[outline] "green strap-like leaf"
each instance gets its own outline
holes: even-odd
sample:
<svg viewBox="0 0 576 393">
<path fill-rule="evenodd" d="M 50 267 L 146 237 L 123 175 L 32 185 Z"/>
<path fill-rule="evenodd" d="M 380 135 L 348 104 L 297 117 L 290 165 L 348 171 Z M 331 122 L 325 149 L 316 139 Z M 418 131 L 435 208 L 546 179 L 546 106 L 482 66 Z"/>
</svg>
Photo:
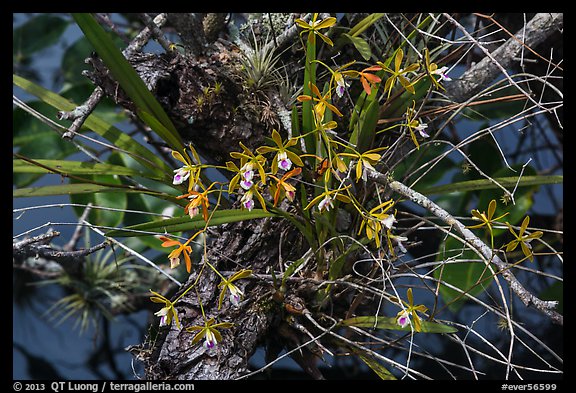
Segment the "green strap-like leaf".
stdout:
<svg viewBox="0 0 576 393">
<path fill-rule="evenodd" d="M 105 138 L 119 148 L 130 154 L 136 160 L 142 165 L 158 175 L 163 174 L 168 182 L 171 178 L 172 169 L 169 167 L 159 158 L 149 150 L 127 134 L 103 120 L 102 118 L 92 113 L 84 122 L 84 126 L 99 135 Z M 13 75 L 13 83 L 27 92 L 37 97 L 47 104 L 61 111 L 69 111 L 74 110 L 78 105 L 57 94 L 23 78 L 17 75 Z"/>
<path fill-rule="evenodd" d="M 494 178 L 493 181 L 485 179 L 472 180 L 438 186 L 434 187 L 430 187 L 424 190 L 419 190 L 416 186 L 416 190 L 426 195 L 468 191 L 499 188 L 495 182 L 508 189 L 513 189 L 518 183 L 518 187 L 530 186 L 548 184 L 558 184 L 563 183 L 563 175 L 538 175 L 536 176 L 524 176 L 518 180 L 518 177 L 502 177 Z"/>
<path fill-rule="evenodd" d="M 33 163 L 22 159 L 13 159 L 13 173 L 51 173 L 81 175 L 92 175 L 99 174 L 133 176 L 145 176 L 144 174 L 133 169 L 122 166 L 103 163 L 94 163 L 78 161 L 35 159 Z M 149 174 L 146 174 L 147 177 L 152 178 Z M 53 168 L 54 170 L 48 169 Z"/>
<path fill-rule="evenodd" d="M 73 13 L 72 16 L 87 38 L 91 43 L 100 57 L 109 69 L 114 78 L 134 103 L 139 110 L 138 114 L 171 148 L 184 154 L 183 145 L 180 137 L 169 117 L 154 96 L 148 89 L 143 81 L 138 74 L 126 59 L 105 31 L 95 20 L 91 14 L 85 13 Z M 157 122 L 163 126 L 161 130 L 149 123 L 150 118 L 154 118 Z M 149 116 L 143 115 L 146 112 Z"/>
<path fill-rule="evenodd" d="M 159 234 L 199 230 L 205 228 L 206 224 L 201 214 L 191 219 L 187 214 L 186 216 L 163 220 L 150 222 L 110 231 L 106 235 L 112 237 L 140 236 L 147 235 L 137 231 L 158 232 Z M 252 211 L 240 210 L 219 210 L 213 213 L 212 217 L 209 222 L 209 226 L 217 226 L 223 224 L 253 219 L 277 216 L 273 213 L 260 209 L 253 209 Z"/>
<path fill-rule="evenodd" d="M 407 326 L 403 328 L 397 324 L 397 321 L 395 317 L 371 316 L 362 316 L 358 317 L 350 318 L 340 322 L 340 325 L 347 326 L 352 326 L 366 328 L 370 328 L 394 330 L 409 332 L 411 331 L 411 327 Z M 451 326 L 435 322 L 425 321 L 421 321 L 421 333 L 454 333 L 458 331 L 457 329 Z"/>
<path fill-rule="evenodd" d="M 384 13 L 372 13 L 363 19 L 359 22 L 353 27 L 352 27 L 348 33 L 350 36 L 355 37 L 359 36 L 363 32 L 372 25 L 379 19 L 385 15 Z"/>
<path fill-rule="evenodd" d="M 83 193 L 110 192 L 146 192 L 140 189 L 125 187 L 121 187 L 107 186 L 98 184 L 86 183 L 78 183 L 76 184 L 66 184 L 37 187 L 14 189 L 13 192 L 13 197 L 37 197 L 41 196 L 64 195 Z M 154 192 L 150 191 L 149 193 L 153 194 Z"/>
</svg>

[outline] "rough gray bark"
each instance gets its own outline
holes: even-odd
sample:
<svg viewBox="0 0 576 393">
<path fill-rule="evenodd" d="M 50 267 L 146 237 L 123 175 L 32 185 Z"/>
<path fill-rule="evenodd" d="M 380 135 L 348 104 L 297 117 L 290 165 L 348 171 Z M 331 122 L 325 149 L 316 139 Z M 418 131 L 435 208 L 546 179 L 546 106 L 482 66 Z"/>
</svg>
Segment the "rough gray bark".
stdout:
<svg viewBox="0 0 576 393">
<path fill-rule="evenodd" d="M 202 21 L 204 14 L 202 13 L 168 13 L 167 16 L 169 23 L 173 25 L 178 33 L 187 51 L 199 56 L 203 54 L 206 48 L 207 40 L 203 30 Z"/>
<path fill-rule="evenodd" d="M 182 136 L 184 141 L 193 141 L 197 149 L 215 161 L 221 163 L 230 158 L 228 153 L 238 150 L 241 141 L 251 148 L 261 144 L 269 130 L 266 124 L 260 121 L 259 114 L 248 109 L 245 101 L 247 97 L 235 80 L 228 65 L 236 55 L 227 47 L 217 42 L 220 52 L 208 58 L 197 59 L 193 54 L 180 55 L 177 51 L 160 55 L 135 53 L 128 59 L 150 89 L 156 96 Z M 99 58 L 90 58 L 89 61 L 95 70 L 86 72 L 87 76 L 118 104 L 135 113 L 135 106 L 108 74 L 107 70 Z M 217 84 L 221 85 L 220 93 L 214 93 L 213 89 Z"/>
<path fill-rule="evenodd" d="M 157 341 L 155 350 L 146 358 L 142 358 L 146 366 L 146 377 L 150 379 L 177 379 L 188 380 L 211 379 L 235 379 L 246 373 L 248 368 L 248 361 L 269 330 L 279 323 L 282 312 L 282 305 L 273 300 L 274 288 L 271 282 L 249 279 L 236 282 L 245 294 L 245 300 L 240 303 L 238 308 L 232 307 L 226 299 L 222 308 L 218 311 L 219 277 L 205 266 L 198 287 L 198 292 L 202 299 L 203 308 L 207 318 L 216 317 L 218 322 L 232 322 L 236 325 L 230 329 L 222 330 L 223 340 L 213 350 L 208 351 L 202 346 L 202 342 L 192 346 L 193 333 L 175 328 L 174 323 L 170 328 L 166 327 Z M 278 246 L 281 232 L 285 229 L 280 221 L 273 219 L 262 219 L 225 225 L 220 228 L 213 244 L 209 246 L 207 258 L 220 269 L 238 270 L 240 268 L 230 261 L 235 261 L 256 273 L 265 273 L 274 265 L 278 264 Z M 192 290 L 179 301 L 176 307 L 179 313 L 183 326 L 204 325 L 196 293 Z M 200 267 L 195 266 L 195 271 L 180 291 L 186 290 L 196 279 Z M 288 238 L 294 251 L 297 240 L 292 234 Z"/>
</svg>

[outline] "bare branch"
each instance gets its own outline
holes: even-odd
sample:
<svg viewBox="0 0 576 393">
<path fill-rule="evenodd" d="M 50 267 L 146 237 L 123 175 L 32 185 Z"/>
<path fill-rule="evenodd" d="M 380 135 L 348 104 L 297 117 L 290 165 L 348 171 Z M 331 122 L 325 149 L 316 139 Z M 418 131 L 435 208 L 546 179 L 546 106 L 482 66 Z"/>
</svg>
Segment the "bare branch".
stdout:
<svg viewBox="0 0 576 393">
<path fill-rule="evenodd" d="M 400 182 L 389 179 L 384 175 L 372 170 L 368 170 L 368 177 L 380 184 L 389 186 L 391 189 L 408 198 L 415 203 L 426 209 L 456 230 L 460 234 L 464 237 L 465 241 L 487 260 L 492 262 L 500 269 L 500 273 L 509 284 L 512 290 L 526 306 L 532 306 L 549 317 L 554 322 L 563 326 L 563 316 L 553 309 L 558 305 L 558 301 L 544 301 L 538 298 L 524 288 L 511 271 L 510 266 L 493 253 L 493 250 L 450 214 L 425 196 L 411 189 Z"/>
<path fill-rule="evenodd" d="M 457 102 L 464 102 L 484 88 L 501 74 L 510 79 L 506 70 L 520 54 L 525 45 L 529 47 L 535 46 L 546 40 L 553 32 L 563 28 L 563 13 L 539 13 L 522 29 L 513 37 L 490 54 L 481 44 L 477 46 L 485 53 L 486 57 L 468 70 L 458 79 L 446 84 L 447 93 Z M 445 14 L 448 19 L 462 30 L 468 38 L 476 42 L 468 32 L 449 15 Z M 528 98 L 532 99 L 528 93 L 524 93 Z M 512 79 L 511 84 L 517 85 Z"/>
<path fill-rule="evenodd" d="M 30 257 L 41 257 L 55 261 L 63 265 L 63 266 L 72 263 L 78 263 L 85 257 L 109 245 L 108 241 L 105 241 L 95 246 L 89 248 L 76 251 L 64 251 L 53 249 L 52 247 L 45 245 L 37 245 L 33 243 L 26 244 L 22 247 L 23 242 L 13 244 L 13 257 L 19 259 Z"/>
<path fill-rule="evenodd" d="M 50 232 L 27 239 L 21 241 L 13 244 L 13 250 L 19 251 L 28 246 L 35 243 L 40 243 L 44 244 L 51 240 L 51 239 L 60 235 L 60 232 L 54 231 L 50 231 Z"/>
<path fill-rule="evenodd" d="M 71 111 L 59 111 L 57 114 L 58 119 L 73 120 L 72 124 L 62 136 L 62 138 L 73 138 L 84 123 L 87 118 L 94 110 L 100 101 L 104 96 L 104 90 L 100 87 L 96 87 L 93 92 L 85 102 Z M 165 14 L 160 14 L 152 21 L 152 23 L 144 28 L 129 44 L 123 51 L 124 56 L 128 59 L 135 53 L 141 50 L 150 39 L 153 34 L 159 37 L 159 42 L 164 42 L 160 40 L 161 36 L 158 35 L 159 29 L 166 21 Z"/>
<path fill-rule="evenodd" d="M 79 223 L 69 241 L 63 248 L 64 251 L 71 251 L 75 249 L 76 245 L 80 238 L 84 227 L 83 222 L 88 216 L 92 208 L 92 203 L 89 203 L 84 210 L 78 221 Z"/>
</svg>

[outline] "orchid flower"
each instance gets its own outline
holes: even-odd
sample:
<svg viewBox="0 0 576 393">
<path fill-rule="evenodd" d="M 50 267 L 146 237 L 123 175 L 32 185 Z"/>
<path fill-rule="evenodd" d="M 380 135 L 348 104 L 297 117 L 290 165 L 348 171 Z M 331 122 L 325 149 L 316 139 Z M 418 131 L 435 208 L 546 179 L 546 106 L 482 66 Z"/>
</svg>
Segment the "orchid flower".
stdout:
<svg viewBox="0 0 576 393">
<path fill-rule="evenodd" d="M 186 266 L 186 268 L 189 274 L 191 270 L 191 259 L 190 254 L 192 253 L 192 249 L 189 243 L 194 239 L 196 235 L 195 235 L 190 238 L 183 244 L 177 240 L 173 240 L 165 236 L 159 236 L 158 239 L 164 242 L 160 245 L 163 247 L 171 247 L 178 246 L 175 250 L 171 251 L 171 252 L 168 256 L 172 269 L 176 268 L 180 263 L 180 255 L 183 254 Z"/>
<path fill-rule="evenodd" d="M 297 144 L 297 139 L 295 138 L 290 139 L 284 144 L 279 133 L 274 129 L 272 132 L 272 139 L 277 147 L 263 146 L 259 147 L 256 151 L 260 154 L 266 154 L 272 152 L 278 152 L 271 164 L 271 168 L 272 174 L 276 174 L 279 168 L 285 171 L 290 171 L 292 164 L 299 166 L 304 166 L 304 164 L 298 155 L 287 149 Z"/>
<path fill-rule="evenodd" d="M 163 303 L 166 305 L 161 310 L 155 313 L 155 315 L 160 317 L 160 327 L 165 326 L 169 326 L 174 319 L 177 328 L 179 329 L 181 328 L 180 323 L 178 318 L 178 314 L 172 302 L 163 296 L 156 292 L 149 290 L 154 296 L 149 297 L 151 301 L 157 303 Z"/>
<path fill-rule="evenodd" d="M 221 290 L 218 303 L 218 309 L 221 309 L 226 291 L 230 291 L 230 301 L 233 305 L 237 306 L 239 302 L 244 294 L 233 282 L 240 279 L 248 277 L 252 274 L 252 270 L 243 269 L 233 274 L 229 279 L 222 278 L 222 280 L 218 286 Z"/>
<path fill-rule="evenodd" d="M 407 292 L 408 304 L 402 300 L 401 303 L 407 307 L 397 313 L 397 324 L 403 328 L 410 324 L 410 317 L 412 317 L 414 326 L 414 330 L 417 332 L 421 332 L 421 320 L 417 313 L 418 312 L 424 313 L 428 311 L 427 307 L 423 305 L 413 305 L 413 299 L 412 288 L 408 288 Z M 397 298 L 392 298 L 391 300 L 399 303 Z"/>
</svg>

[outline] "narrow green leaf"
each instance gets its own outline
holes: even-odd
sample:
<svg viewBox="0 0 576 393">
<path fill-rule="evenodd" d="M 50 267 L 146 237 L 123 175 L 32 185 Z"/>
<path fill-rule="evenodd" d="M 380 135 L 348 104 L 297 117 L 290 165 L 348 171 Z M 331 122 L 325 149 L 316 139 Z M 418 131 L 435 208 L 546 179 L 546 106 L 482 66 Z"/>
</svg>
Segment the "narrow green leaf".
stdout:
<svg viewBox="0 0 576 393">
<path fill-rule="evenodd" d="M 171 148 L 184 154 L 184 148 L 180 136 L 166 113 L 154 96 L 148 89 L 143 81 L 103 29 L 95 20 L 91 14 L 85 13 L 73 13 L 72 16 L 87 38 L 91 43 L 110 71 L 113 76 L 122 88 L 131 99 L 139 110 L 138 116 L 142 116 L 142 112 L 146 113 L 155 118 L 159 124 L 163 125 L 167 132 L 160 136 L 171 146 Z M 142 119 L 154 130 L 157 131 L 152 125 L 147 122 L 150 117 Z"/>
<path fill-rule="evenodd" d="M 167 128 L 154 116 L 152 116 L 148 111 L 141 110 L 138 114 L 143 121 L 158 135 L 165 141 L 172 146 L 174 150 L 178 150 L 176 146 L 181 145 L 181 141 L 179 135 L 175 138 L 172 131 Z M 185 154 L 182 149 L 179 153 Z"/>
<path fill-rule="evenodd" d="M 370 104 L 366 110 L 361 117 L 361 120 L 359 124 L 359 132 L 358 137 L 357 146 L 356 150 L 360 153 L 364 153 L 366 151 L 371 149 L 374 139 L 377 130 L 375 130 L 379 115 L 379 104 L 377 100 L 373 100 Z"/>
<path fill-rule="evenodd" d="M 481 179 L 477 180 L 472 180 L 449 184 L 431 187 L 418 191 L 426 195 L 441 194 L 455 192 L 481 190 L 501 188 L 492 181 L 487 179 Z M 563 183 L 563 175 L 537 175 L 535 176 L 523 176 L 518 183 L 518 176 L 493 178 L 495 179 L 492 179 L 502 186 L 510 190 L 512 190 L 517 184 L 521 187 L 549 184 L 559 184 Z"/>
<path fill-rule="evenodd" d="M 143 191 L 127 188 L 123 188 L 111 186 L 105 186 L 97 184 L 85 183 L 79 183 L 77 184 L 66 184 L 35 187 L 16 189 L 13 190 L 13 197 L 33 197 L 59 195 L 67 195 L 81 193 L 112 192 L 124 193 L 127 192 L 141 192 Z"/>
<path fill-rule="evenodd" d="M 313 96 L 310 86 L 312 84 L 316 85 L 316 42 L 314 34 L 307 42 L 304 74 L 303 87 L 303 95 Z M 316 127 L 314 127 L 313 100 L 302 102 L 302 133 L 304 134 L 310 132 Z M 315 153 L 316 149 L 315 142 L 316 138 L 314 134 L 310 134 L 304 138 L 307 154 Z"/>
<path fill-rule="evenodd" d="M 78 151 L 70 142 L 62 139 L 59 134 L 41 121 L 21 108 L 17 107 L 13 111 L 12 121 L 13 131 L 13 138 L 12 140 L 13 150 L 24 156 L 34 158 L 42 158 L 49 157 L 55 159 L 62 159 Z M 28 186 L 40 178 L 44 174 L 18 173 L 13 172 L 13 184 L 19 188 Z M 56 118 L 56 110 L 46 103 L 39 101 L 27 102 L 28 106 L 50 118 Z"/>
<path fill-rule="evenodd" d="M 111 125 L 95 114 L 91 114 L 85 121 L 84 126 L 105 138 L 119 148 L 127 152 L 142 165 L 158 174 L 163 174 L 167 181 L 171 181 L 172 168 L 168 167 L 162 160 L 149 150 L 127 134 L 115 127 Z M 70 101 L 57 94 L 27 80 L 17 75 L 13 75 L 13 83 L 29 93 L 37 97 L 47 104 L 61 111 L 70 111 L 76 108 L 78 105 Z"/>
<path fill-rule="evenodd" d="M 358 36 L 372 25 L 379 19 L 385 15 L 384 13 L 372 13 L 360 21 L 355 26 L 351 28 L 348 34 L 353 37 L 357 37 Z"/>
<path fill-rule="evenodd" d="M 144 231 L 151 232 L 156 231 L 160 234 L 168 232 L 176 232 L 193 231 L 202 229 L 207 225 L 200 214 L 191 219 L 188 215 L 164 220 L 150 222 L 110 231 L 106 235 L 112 237 L 137 236 L 144 235 L 133 231 Z M 260 218 L 273 217 L 277 215 L 262 209 L 253 209 L 252 211 L 238 210 L 219 210 L 214 212 L 208 226 L 216 226 L 228 223 Z"/>
<path fill-rule="evenodd" d="M 39 159 L 32 160 L 39 165 L 27 161 L 22 159 L 13 159 L 13 173 L 56 173 L 80 175 L 89 175 L 102 174 L 113 175 L 136 176 L 145 176 L 143 173 L 126 167 L 104 163 L 94 163 L 78 161 Z M 154 178 L 153 176 L 147 174 L 147 177 Z M 51 171 L 49 168 L 52 168 L 56 171 Z"/>
<path fill-rule="evenodd" d="M 407 332 L 411 332 L 411 327 L 407 326 L 403 328 L 398 325 L 395 317 L 371 316 L 361 316 L 347 319 L 340 322 L 340 325 L 347 326 L 352 326 L 365 328 L 369 328 L 404 331 Z M 455 327 L 435 322 L 422 320 L 421 325 L 422 329 L 420 333 L 455 333 L 458 331 Z"/>
</svg>

